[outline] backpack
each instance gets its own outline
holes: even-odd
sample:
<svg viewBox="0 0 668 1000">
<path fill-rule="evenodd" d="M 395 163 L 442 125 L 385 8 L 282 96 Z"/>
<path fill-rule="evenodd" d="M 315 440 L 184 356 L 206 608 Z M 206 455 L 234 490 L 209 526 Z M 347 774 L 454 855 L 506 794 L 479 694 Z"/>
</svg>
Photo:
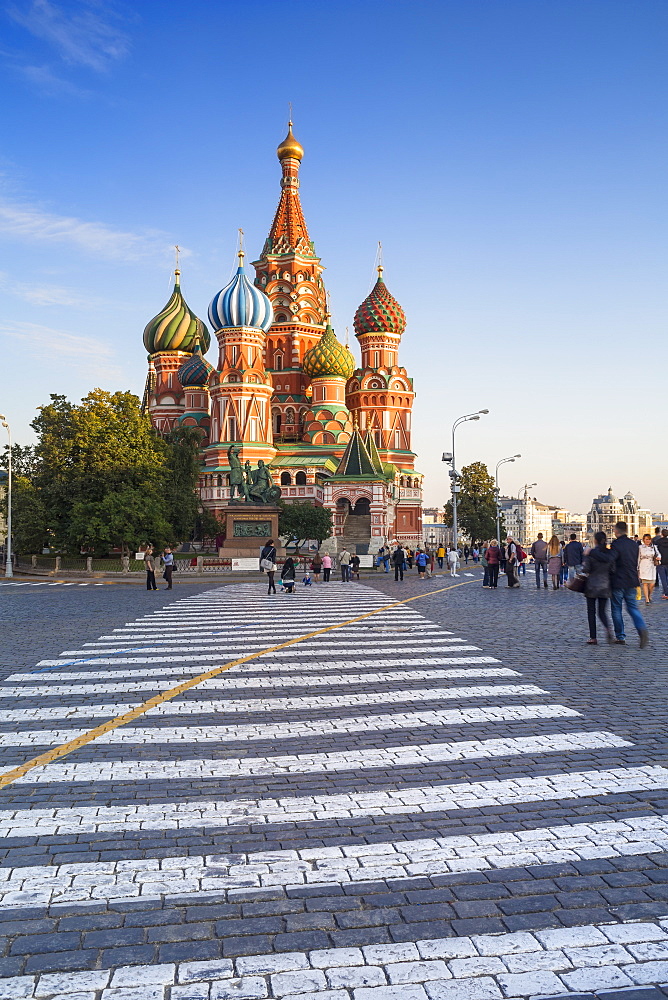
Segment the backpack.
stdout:
<svg viewBox="0 0 668 1000">
<path fill-rule="evenodd" d="M 515 542 L 516 551 L 516 555 L 518 563 L 523 561 L 527 559 L 527 555 L 523 548 L 518 544 L 520 543 Z"/>
</svg>

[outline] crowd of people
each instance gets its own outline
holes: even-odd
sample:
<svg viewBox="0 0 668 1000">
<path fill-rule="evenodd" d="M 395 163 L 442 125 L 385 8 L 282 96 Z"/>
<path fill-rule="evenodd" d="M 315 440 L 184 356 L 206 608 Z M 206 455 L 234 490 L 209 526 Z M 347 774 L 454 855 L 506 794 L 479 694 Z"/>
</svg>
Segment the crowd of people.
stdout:
<svg viewBox="0 0 668 1000">
<path fill-rule="evenodd" d="M 395 581 L 402 582 L 406 571 L 415 568 L 420 579 L 431 578 L 436 568 L 449 570 L 452 578 L 458 578 L 462 561 L 483 565 L 483 589 L 497 590 L 500 574 L 505 574 L 508 589 L 517 589 L 528 564 L 533 566 L 537 591 L 548 590 L 559 591 L 563 586 L 585 594 L 589 629 L 589 644 L 597 644 L 597 618 L 609 643 L 626 644 L 623 608 L 627 610 L 638 633 L 641 648 L 649 642 L 648 628 L 637 606 L 643 594 L 646 604 L 651 604 L 657 580 L 662 584 L 663 600 L 668 600 L 668 529 L 656 529 L 654 536 L 646 534 L 641 538 L 629 538 L 627 524 L 620 520 L 614 528 L 615 538 L 610 541 L 604 532 L 596 532 L 592 544 L 582 544 L 573 533 L 566 542 L 553 535 L 547 542 L 540 532 L 527 553 L 511 535 L 504 542 L 494 539 L 457 548 L 444 546 L 411 548 L 400 543 L 380 546 L 373 563 L 388 574 L 393 567 Z M 302 580 L 305 585 L 330 581 L 334 562 L 333 555 L 315 552 Z M 344 548 L 337 556 L 342 583 L 359 578 L 360 557 Z M 263 547 L 259 567 L 268 574 L 268 593 L 275 593 L 276 553 L 275 543 L 271 540 Z M 297 571 L 295 560 L 288 555 L 281 569 L 281 584 L 286 593 L 294 593 Z M 608 617 L 608 600 L 611 605 L 612 622 Z"/>
</svg>

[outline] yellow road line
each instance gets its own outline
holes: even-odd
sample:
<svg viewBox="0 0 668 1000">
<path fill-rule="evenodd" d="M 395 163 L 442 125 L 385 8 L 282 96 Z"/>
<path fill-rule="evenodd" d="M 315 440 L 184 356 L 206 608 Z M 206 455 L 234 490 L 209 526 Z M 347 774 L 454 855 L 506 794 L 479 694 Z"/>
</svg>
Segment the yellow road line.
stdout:
<svg viewBox="0 0 668 1000">
<path fill-rule="evenodd" d="M 306 640 L 366 619 L 379 613 L 427 596 L 431 596 L 475 582 L 475 580 L 468 580 L 463 582 L 413 596 L 404 600 L 391 603 L 346 621 L 317 630 L 264 649 L 213 668 L 157 695 L 125 713 L 94 728 L 76 738 L 37 756 L 0 776 L 0 791 L 36 767 L 46 765 L 79 749 L 101 736 L 122 726 L 145 714 L 153 708 L 168 701 L 231 668 L 246 663 L 266 654 L 286 648 Z"/>
</svg>

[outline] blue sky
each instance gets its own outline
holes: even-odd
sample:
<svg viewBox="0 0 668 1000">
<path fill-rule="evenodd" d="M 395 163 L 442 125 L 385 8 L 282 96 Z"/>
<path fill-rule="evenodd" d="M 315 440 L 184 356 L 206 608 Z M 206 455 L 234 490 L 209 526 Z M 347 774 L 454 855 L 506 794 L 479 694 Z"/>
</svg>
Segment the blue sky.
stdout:
<svg viewBox="0 0 668 1000">
<path fill-rule="evenodd" d="M 502 488 L 515 493 L 527 481 L 542 500 L 580 511 L 611 484 L 620 495 L 632 488 L 645 507 L 668 510 L 668 465 L 665 454 L 667 73 L 668 5 L 663 2 L 496 0 L 210 2 L 58 0 L 2 0 L 0 7 L 0 331 L 4 372 L 0 401 L 19 441 L 30 440 L 29 422 L 51 391 L 78 399 L 93 387 L 142 389 L 146 370 L 141 330 L 169 297 L 174 242 L 182 245 L 183 292 L 200 317 L 232 271 L 237 227 L 243 226 L 251 259 L 262 247 L 280 191 L 275 146 L 284 136 L 288 102 L 293 102 L 296 134 L 303 144 L 302 199 L 312 239 L 325 264 L 336 327 L 341 337 L 372 283 L 377 240 L 383 241 L 387 283 L 409 316 L 399 358 L 416 380 L 415 443 L 429 503 L 442 503 L 449 495 L 440 456 L 457 415 L 487 407 L 491 415 L 458 431 L 458 465 L 522 452 L 523 461 L 503 467 Z"/>
</svg>

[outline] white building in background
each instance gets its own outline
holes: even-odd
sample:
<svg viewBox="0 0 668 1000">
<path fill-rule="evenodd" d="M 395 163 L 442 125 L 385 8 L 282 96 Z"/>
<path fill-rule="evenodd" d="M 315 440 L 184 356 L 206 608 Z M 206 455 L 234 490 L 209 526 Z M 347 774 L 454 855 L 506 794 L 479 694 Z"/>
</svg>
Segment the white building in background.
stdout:
<svg viewBox="0 0 668 1000">
<path fill-rule="evenodd" d="M 553 514 L 557 508 L 542 503 L 529 497 L 526 490 L 523 498 L 515 498 L 501 497 L 499 503 L 505 529 L 505 536 L 510 535 L 526 549 L 536 540 L 538 533 L 541 532 L 546 541 L 553 535 Z"/>
<path fill-rule="evenodd" d="M 640 508 L 633 494 L 629 492 L 620 499 L 613 494 L 611 486 L 608 493 L 601 495 L 593 500 L 591 509 L 587 517 L 587 529 L 590 534 L 603 530 L 609 537 L 614 537 L 614 526 L 617 521 L 625 521 L 628 525 L 628 533 L 630 537 L 637 535 L 641 537 L 646 531 L 652 534 L 653 519 L 650 510 Z"/>
<path fill-rule="evenodd" d="M 587 515 L 574 513 L 560 509 L 555 514 L 552 525 L 553 533 L 561 540 L 568 541 L 571 534 L 575 534 L 578 541 L 583 542 L 587 540 Z"/>
<path fill-rule="evenodd" d="M 431 547 L 442 545 L 446 547 L 450 544 L 452 535 L 452 529 L 444 523 L 445 519 L 445 511 L 441 508 L 423 508 L 422 514 L 423 536 L 424 543 Z"/>
</svg>

